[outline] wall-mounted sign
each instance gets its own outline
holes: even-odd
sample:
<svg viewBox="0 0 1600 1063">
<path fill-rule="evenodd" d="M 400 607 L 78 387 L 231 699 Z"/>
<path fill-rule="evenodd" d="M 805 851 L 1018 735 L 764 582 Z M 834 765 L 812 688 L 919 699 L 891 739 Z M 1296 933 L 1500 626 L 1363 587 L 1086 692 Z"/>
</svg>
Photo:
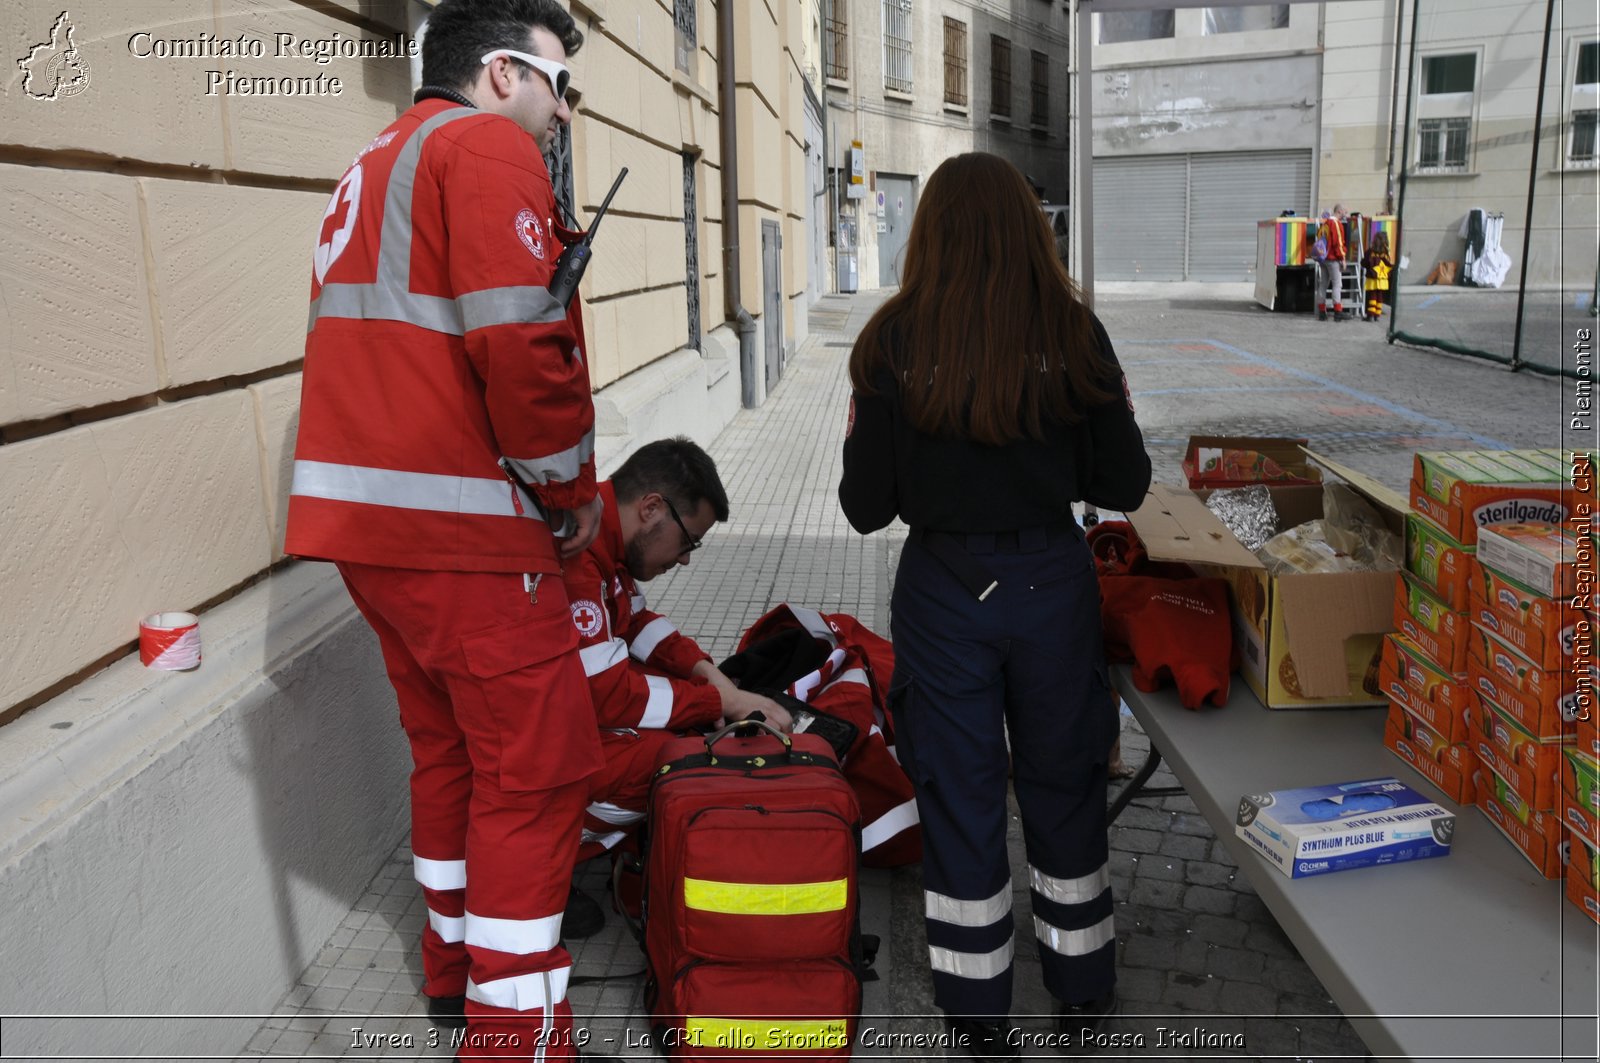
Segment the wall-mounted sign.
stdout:
<svg viewBox="0 0 1600 1063">
<path fill-rule="evenodd" d="M 849 153 L 849 182 L 847 188 L 847 199 L 862 199 L 866 194 L 866 170 L 864 150 L 860 141 L 853 141 Z"/>
</svg>

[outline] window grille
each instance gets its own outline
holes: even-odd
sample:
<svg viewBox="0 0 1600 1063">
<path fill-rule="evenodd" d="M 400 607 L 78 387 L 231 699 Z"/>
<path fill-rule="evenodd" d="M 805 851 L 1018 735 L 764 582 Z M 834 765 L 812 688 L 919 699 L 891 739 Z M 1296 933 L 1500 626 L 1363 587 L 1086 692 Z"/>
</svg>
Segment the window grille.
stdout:
<svg viewBox="0 0 1600 1063">
<path fill-rule="evenodd" d="M 696 153 L 683 152 L 684 221 L 686 240 L 686 288 L 688 323 L 688 346 L 697 349 L 701 346 L 702 334 L 700 270 L 698 248 L 697 186 Z"/>
<path fill-rule="evenodd" d="M 912 0 L 882 0 L 884 55 L 884 84 L 886 89 L 906 93 L 913 91 L 912 61 Z"/>
<path fill-rule="evenodd" d="M 687 73 L 691 72 L 694 55 L 697 44 L 696 21 L 696 0 L 674 0 L 674 16 L 676 47 L 675 61 L 678 69 Z"/>
<path fill-rule="evenodd" d="M 1032 103 L 1031 124 L 1035 126 L 1044 127 L 1048 125 L 1049 117 L 1049 57 L 1043 52 L 1033 51 L 1031 55 L 1031 99 Z"/>
<path fill-rule="evenodd" d="M 1011 115 L 1011 44 L 1008 39 L 991 35 L 991 114 L 1008 119 Z"/>
<path fill-rule="evenodd" d="M 1467 153 L 1471 124 L 1470 118 L 1438 118 L 1419 120 L 1419 142 L 1418 165 L 1420 171 L 1438 173 L 1465 172 L 1467 168 Z"/>
<path fill-rule="evenodd" d="M 1571 162 L 1594 166 L 1600 158 L 1597 154 L 1597 127 L 1600 127 L 1600 110 L 1588 109 L 1573 111 L 1568 157 Z"/>
<path fill-rule="evenodd" d="M 848 0 L 823 0 L 823 25 L 824 71 L 826 78 L 833 80 L 847 80 L 849 72 L 849 53 L 848 22 L 845 9 Z"/>
<path fill-rule="evenodd" d="M 968 103 L 967 86 L 967 28 L 966 23 L 944 16 L 944 103 L 965 107 Z"/>
</svg>

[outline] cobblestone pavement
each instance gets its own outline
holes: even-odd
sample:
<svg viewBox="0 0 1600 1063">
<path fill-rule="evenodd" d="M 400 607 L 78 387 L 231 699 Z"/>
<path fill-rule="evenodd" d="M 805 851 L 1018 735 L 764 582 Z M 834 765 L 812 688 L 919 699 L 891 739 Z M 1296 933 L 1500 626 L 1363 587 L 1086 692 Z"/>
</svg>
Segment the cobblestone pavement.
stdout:
<svg viewBox="0 0 1600 1063">
<path fill-rule="evenodd" d="M 1553 446 L 1561 442 L 1562 383 L 1444 354 L 1387 345 L 1377 325 L 1270 314 L 1250 304 L 1242 286 L 1218 286 L 1189 298 L 1153 287 L 1101 297 L 1098 307 L 1123 361 L 1160 480 L 1180 482 L 1178 462 L 1189 433 L 1304 434 L 1323 452 L 1403 489 L 1413 449 L 1478 445 Z M 1120 1058 L 1364 1059 L 1366 1050 L 1187 797 L 1139 797 L 1111 830 L 1121 1006 L 1094 1055 Z M 884 295 L 827 296 L 810 310 L 811 334 L 790 361 L 784 379 L 760 409 L 740 412 L 711 448 L 728 485 L 733 520 L 714 529 L 692 563 L 648 585 L 649 600 L 718 657 L 730 653 L 741 630 L 783 600 L 850 613 L 886 633 L 890 583 L 904 528 L 861 537 L 849 529 L 835 501 L 848 388 L 844 370 L 850 341 Z M 448 1058 L 448 1031 L 433 1032 L 424 1015 L 417 947 L 424 911 L 403 841 L 315 960 L 241 1052 L 241 1058 Z M 858 1058 L 929 1058 L 943 1055 L 927 971 L 919 870 L 868 870 L 862 877 L 864 930 L 882 936 L 877 981 L 867 984 Z M 569 994 L 592 1053 L 644 1059 L 652 1054 L 643 1039 L 641 953 L 614 914 L 600 935 L 572 944 L 577 975 L 613 977 L 574 986 Z M 1011 837 L 1018 939 L 1014 1019 L 1038 1047 L 1051 1028 L 1032 938 L 1020 831 Z M 1124 757 L 1135 766 L 1148 747 L 1132 718 L 1124 717 Z M 579 884 L 597 898 L 606 892 L 604 863 L 580 868 Z M 1057 1058 L 1054 1048 L 1031 1047 L 1029 1056 Z M 1176 785 L 1164 768 L 1151 785 Z"/>
</svg>

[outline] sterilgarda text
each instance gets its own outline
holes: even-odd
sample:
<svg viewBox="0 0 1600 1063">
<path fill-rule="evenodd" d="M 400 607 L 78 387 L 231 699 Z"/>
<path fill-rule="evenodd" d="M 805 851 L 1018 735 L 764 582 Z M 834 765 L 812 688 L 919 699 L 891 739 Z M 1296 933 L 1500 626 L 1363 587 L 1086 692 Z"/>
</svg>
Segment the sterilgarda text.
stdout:
<svg viewBox="0 0 1600 1063">
<path fill-rule="evenodd" d="M 128 52 L 137 59 L 154 60 L 279 59 L 304 60 L 323 67 L 338 59 L 413 59 L 421 54 L 416 38 L 398 32 L 389 37 L 351 36 L 336 32 L 326 37 L 305 37 L 283 31 L 264 36 L 245 34 L 230 37 L 204 32 L 192 37 L 170 38 L 142 30 L 128 37 Z M 341 96 L 345 86 L 340 78 L 321 71 L 312 76 L 245 76 L 232 69 L 207 69 L 202 72 L 205 96 Z"/>
</svg>

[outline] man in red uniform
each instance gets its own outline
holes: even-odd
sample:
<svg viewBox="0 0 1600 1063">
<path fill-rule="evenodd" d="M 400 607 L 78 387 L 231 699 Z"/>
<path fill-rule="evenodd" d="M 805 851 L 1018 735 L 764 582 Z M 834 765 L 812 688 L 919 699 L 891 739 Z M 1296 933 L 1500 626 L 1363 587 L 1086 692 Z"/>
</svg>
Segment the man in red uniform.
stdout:
<svg viewBox="0 0 1600 1063">
<path fill-rule="evenodd" d="M 638 586 L 689 560 L 712 524 L 729 518 L 728 500 L 712 459 L 694 442 L 682 437 L 646 443 L 598 488 L 604 504 L 599 533 L 588 549 L 565 566 L 564 581 L 598 723 L 605 764 L 592 778 L 580 857 L 589 858 L 616 847 L 642 819 L 658 748 L 685 731 L 742 719 L 759 709 L 770 723 L 787 732 L 793 724 L 788 712 L 769 698 L 736 688 L 692 639 L 680 633 L 670 620 L 649 610 Z"/>
<path fill-rule="evenodd" d="M 466 1055 L 574 1059 L 571 1009 L 565 998 L 571 959 L 559 940 L 590 775 L 601 765 L 598 739 L 560 572 L 561 560 L 581 553 L 598 531 L 601 507 L 593 467 L 593 411 L 579 305 L 566 309 L 546 291 L 565 240 L 542 151 L 569 120 L 565 59 L 583 43 L 572 19 L 554 0 L 444 0 L 428 21 L 418 102 L 362 150 L 336 187 L 318 237 L 286 548 L 294 556 L 332 560 L 378 637 L 415 762 L 411 780 L 414 867 L 429 909 L 423 940 L 425 991 L 436 1019 L 467 1017 Z"/>
</svg>

